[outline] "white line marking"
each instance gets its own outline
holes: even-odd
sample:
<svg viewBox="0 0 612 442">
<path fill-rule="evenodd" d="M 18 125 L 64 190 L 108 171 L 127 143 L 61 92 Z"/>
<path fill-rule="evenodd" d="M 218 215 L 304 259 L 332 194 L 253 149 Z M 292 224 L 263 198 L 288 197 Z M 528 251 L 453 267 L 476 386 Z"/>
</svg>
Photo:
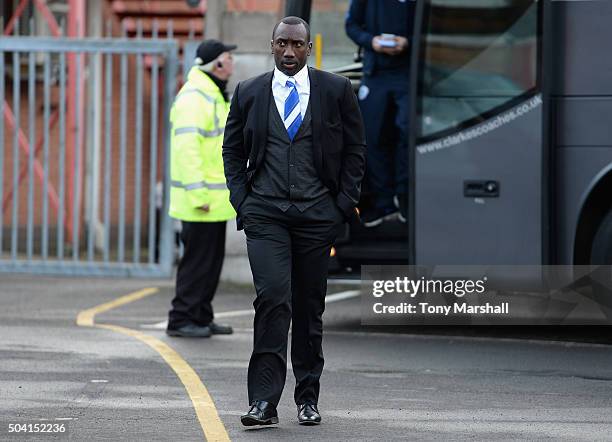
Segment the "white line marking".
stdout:
<svg viewBox="0 0 612 442">
<path fill-rule="evenodd" d="M 328 287 L 333 286 L 360 286 L 363 280 L 359 279 L 353 279 L 331 278 L 329 279 L 328 280 Z"/>
<path fill-rule="evenodd" d="M 163 321 L 157 323 L 149 324 L 141 324 L 140 327 L 142 329 L 146 329 L 155 330 L 159 329 L 160 330 L 166 329 L 168 321 L 167 320 L 163 320 Z"/>
<path fill-rule="evenodd" d="M 360 290 L 349 290 L 326 296 L 325 303 L 327 304 L 341 301 L 358 297 L 360 294 Z M 249 309 L 247 310 L 238 310 L 216 313 L 215 318 L 225 318 L 245 316 L 249 316 L 254 314 L 254 309 Z M 163 330 L 167 328 L 167 320 L 165 320 L 160 322 L 151 324 L 141 324 L 140 329 Z"/>
<path fill-rule="evenodd" d="M 326 304 L 354 298 L 358 297 L 360 294 L 360 290 L 347 290 L 349 291 L 345 291 L 330 295 L 326 297 L 325 302 Z"/>
<path fill-rule="evenodd" d="M 234 317 L 243 316 L 253 315 L 255 310 L 251 309 L 246 309 L 248 310 L 238 310 L 225 312 L 221 312 L 217 314 L 215 314 L 215 317 L 222 318 Z"/>
</svg>

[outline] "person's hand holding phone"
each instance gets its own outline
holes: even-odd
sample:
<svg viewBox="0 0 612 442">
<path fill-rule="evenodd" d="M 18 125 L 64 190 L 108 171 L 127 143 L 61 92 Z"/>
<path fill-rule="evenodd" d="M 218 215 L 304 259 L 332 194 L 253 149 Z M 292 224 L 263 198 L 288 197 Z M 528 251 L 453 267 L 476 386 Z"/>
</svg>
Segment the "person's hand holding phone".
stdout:
<svg viewBox="0 0 612 442">
<path fill-rule="evenodd" d="M 394 39 L 397 45 L 393 48 L 397 51 L 396 55 L 407 51 L 409 44 L 409 43 L 406 37 L 400 36 L 395 36 Z"/>
<path fill-rule="evenodd" d="M 408 46 L 408 40 L 404 37 L 398 36 L 391 34 L 382 34 L 374 37 L 372 41 L 372 46 L 374 51 L 392 56 L 395 56 L 400 54 L 406 50 Z"/>
</svg>

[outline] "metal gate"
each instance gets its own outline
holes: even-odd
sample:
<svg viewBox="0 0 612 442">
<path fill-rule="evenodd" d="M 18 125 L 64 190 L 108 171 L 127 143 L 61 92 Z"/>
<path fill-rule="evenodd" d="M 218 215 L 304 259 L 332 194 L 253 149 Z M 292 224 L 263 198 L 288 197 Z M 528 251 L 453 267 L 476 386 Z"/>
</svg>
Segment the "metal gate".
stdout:
<svg viewBox="0 0 612 442">
<path fill-rule="evenodd" d="M 0 122 L 0 193 L 2 200 L 0 219 L 0 272 L 21 272 L 54 274 L 128 276 L 170 276 L 174 259 L 173 232 L 172 223 L 167 214 L 169 175 L 168 171 L 169 109 L 175 94 L 178 68 L 178 44 L 172 39 L 133 39 L 121 38 L 87 39 L 24 37 L 0 37 L 0 103 L 4 106 Z"/>
</svg>

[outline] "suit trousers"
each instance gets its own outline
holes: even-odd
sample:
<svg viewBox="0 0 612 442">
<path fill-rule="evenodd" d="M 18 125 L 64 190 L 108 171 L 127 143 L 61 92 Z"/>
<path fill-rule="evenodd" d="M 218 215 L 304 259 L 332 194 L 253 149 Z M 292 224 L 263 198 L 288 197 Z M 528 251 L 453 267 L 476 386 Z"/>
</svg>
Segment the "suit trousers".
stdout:
<svg viewBox="0 0 612 442">
<path fill-rule="evenodd" d="M 292 205 L 284 212 L 270 202 L 253 195 L 247 196 L 239 211 L 244 222 L 249 259 L 256 291 L 254 327 L 254 345 L 248 368 L 248 398 L 250 403 L 256 400 L 264 400 L 275 405 L 279 403 L 286 377 L 288 333 L 291 322 L 291 359 L 296 382 L 294 397 L 296 404 L 311 403 L 316 405 L 319 395 L 319 381 L 324 363 L 322 348 L 322 315 L 324 311 L 329 255 L 339 225 L 344 216 L 329 193 L 319 202 L 302 212 Z"/>
<path fill-rule="evenodd" d="M 226 222 L 191 222 L 183 221 L 180 238 L 184 246 L 184 252 L 177 269 L 175 297 L 172 301 L 172 308 L 169 313 L 168 329 L 176 329 L 188 324 L 207 326 L 213 319 L 213 311 L 211 303 L 217 288 L 224 259 L 225 250 Z"/>
</svg>

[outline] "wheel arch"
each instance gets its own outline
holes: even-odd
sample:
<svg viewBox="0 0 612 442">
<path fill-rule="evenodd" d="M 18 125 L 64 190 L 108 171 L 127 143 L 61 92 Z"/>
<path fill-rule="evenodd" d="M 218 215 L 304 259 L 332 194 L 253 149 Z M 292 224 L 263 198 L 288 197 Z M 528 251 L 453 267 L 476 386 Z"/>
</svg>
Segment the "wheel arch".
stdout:
<svg viewBox="0 0 612 442">
<path fill-rule="evenodd" d="M 575 265 L 584 265 L 589 264 L 593 239 L 603 219 L 612 207 L 612 163 L 610 163 L 595 176 L 588 188 L 583 195 L 581 199 L 582 202 L 574 238 L 574 250 L 573 257 Z"/>
</svg>

